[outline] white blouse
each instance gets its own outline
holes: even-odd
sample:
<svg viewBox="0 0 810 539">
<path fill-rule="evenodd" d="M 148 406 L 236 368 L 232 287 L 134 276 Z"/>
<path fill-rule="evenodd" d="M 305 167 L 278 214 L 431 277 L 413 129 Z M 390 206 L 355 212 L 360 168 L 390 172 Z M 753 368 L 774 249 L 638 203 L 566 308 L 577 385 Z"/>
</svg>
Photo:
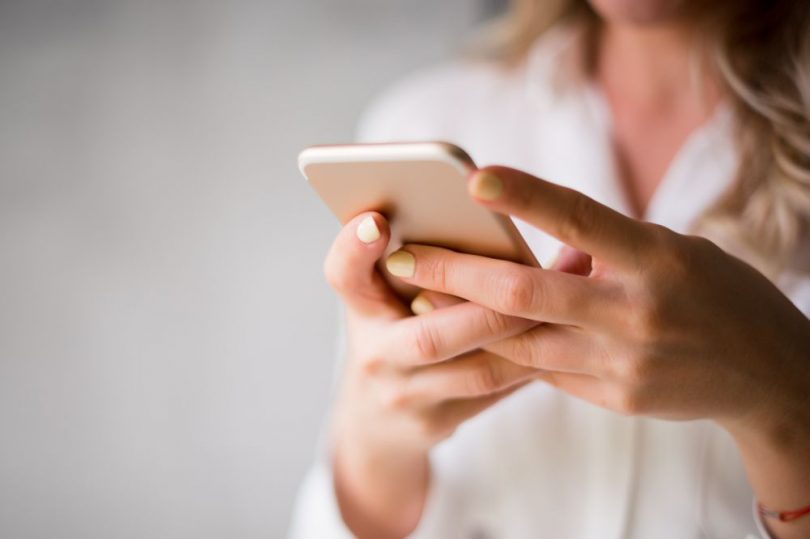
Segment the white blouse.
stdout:
<svg viewBox="0 0 810 539">
<path fill-rule="evenodd" d="M 453 436 L 435 447 L 431 454 L 433 479 L 423 517 L 413 537 L 448 538 L 517 538 L 544 537 L 586 539 L 653 538 L 659 539 L 768 537 L 754 509 L 754 498 L 737 449 L 726 432 L 708 420 L 677 422 L 618 415 L 572 397 L 540 382 L 530 385 L 462 425 Z M 603 96 L 594 87 L 584 85 L 558 93 L 552 89 L 552 78 L 573 38 L 557 32 L 537 41 L 524 66 L 510 72 L 491 66 L 460 62 L 422 72 L 396 85 L 371 106 L 360 123 L 360 141 L 447 140 L 466 149 L 478 165 L 499 164 L 515 167 L 580 191 L 620 211 L 630 213 L 630 206 L 617 175 L 611 141 L 610 115 Z M 686 234 L 694 220 L 730 186 L 738 159 L 732 139 L 733 123 L 729 109 L 720 106 L 710 121 L 692 134 L 675 157 L 648 206 L 644 219 Z M 301 487 L 290 534 L 295 539 L 350 537 L 336 505 L 326 447 Z M 516 219 L 516 223 L 541 263 L 548 264 L 559 250 L 559 242 Z M 783 278 L 779 286 L 806 314 L 810 313 L 810 274 L 793 272 Z"/>
</svg>

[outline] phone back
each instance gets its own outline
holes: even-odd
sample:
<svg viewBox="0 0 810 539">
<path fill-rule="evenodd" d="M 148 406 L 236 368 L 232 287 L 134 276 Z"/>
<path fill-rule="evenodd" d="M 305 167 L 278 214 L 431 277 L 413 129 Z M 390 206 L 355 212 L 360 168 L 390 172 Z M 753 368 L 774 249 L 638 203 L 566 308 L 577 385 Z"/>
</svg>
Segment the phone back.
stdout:
<svg viewBox="0 0 810 539">
<path fill-rule="evenodd" d="M 448 143 L 427 142 L 423 143 L 374 144 L 310 147 L 299 155 L 299 167 L 309 182 L 341 222 L 345 223 L 361 212 L 372 210 L 380 212 L 389 220 L 392 238 L 385 255 L 408 243 L 430 244 L 468 253 L 503 259 L 536 266 L 537 261 L 510 219 L 495 213 L 473 202 L 467 192 L 466 182 L 475 165 L 463 150 Z M 416 292 L 395 279 L 392 283 L 407 298 Z"/>
</svg>

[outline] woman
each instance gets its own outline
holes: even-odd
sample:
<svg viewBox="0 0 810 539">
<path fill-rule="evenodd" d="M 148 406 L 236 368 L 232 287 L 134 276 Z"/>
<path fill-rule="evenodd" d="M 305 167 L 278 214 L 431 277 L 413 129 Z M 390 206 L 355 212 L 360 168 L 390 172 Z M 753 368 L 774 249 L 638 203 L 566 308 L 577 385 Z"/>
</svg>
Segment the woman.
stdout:
<svg viewBox="0 0 810 539">
<path fill-rule="evenodd" d="M 300 498 L 292 535 L 306 538 L 352 534 L 362 537 L 731 537 L 810 538 L 810 425 L 810 236 L 810 9 L 801 1 L 594 0 L 518 1 L 489 38 L 498 59 L 460 64 L 426 73 L 399 85 L 368 112 L 360 137 L 368 141 L 446 139 L 460 144 L 480 163 L 506 163 L 477 171 L 469 180 L 470 196 L 487 208 L 513 216 L 544 266 L 560 251 L 551 269 L 536 269 L 421 245 L 406 245 L 386 260 L 388 272 L 423 289 L 409 310 L 394 297 L 374 268 L 388 241 L 386 220 L 375 211 L 359 215 L 342 229 L 326 259 L 325 274 L 346 304 L 346 357 L 324 461 L 312 470 Z"/>
</svg>

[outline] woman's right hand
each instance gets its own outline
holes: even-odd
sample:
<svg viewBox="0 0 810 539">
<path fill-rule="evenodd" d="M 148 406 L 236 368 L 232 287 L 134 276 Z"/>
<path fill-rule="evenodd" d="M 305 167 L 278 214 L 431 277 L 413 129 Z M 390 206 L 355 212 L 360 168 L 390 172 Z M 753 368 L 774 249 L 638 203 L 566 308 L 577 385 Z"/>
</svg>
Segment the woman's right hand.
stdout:
<svg viewBox="0 0 810 539">
<path fill-rule="evenodd" d="M 397 297 L 375 266 L 389 242 L 389 227 L 380 213 L 368 212 L 357 216 L 344 226 L 332 246 L 324 264 L 325 276 L 346 304 L 347 356 L 332 424 L 334 483 L 344 522 L 359 537 L 400 537 L 409 534 L 419 522 L 429 486 L 428 450 L 449 435 L 464 421 L 474 416 L 533 378 L 538 370 L 516 364 L 478 348 L 531 329 L 537 322 L 504 315 L 471 302 L 461 302 L 416 316 Z"/>
</svg>

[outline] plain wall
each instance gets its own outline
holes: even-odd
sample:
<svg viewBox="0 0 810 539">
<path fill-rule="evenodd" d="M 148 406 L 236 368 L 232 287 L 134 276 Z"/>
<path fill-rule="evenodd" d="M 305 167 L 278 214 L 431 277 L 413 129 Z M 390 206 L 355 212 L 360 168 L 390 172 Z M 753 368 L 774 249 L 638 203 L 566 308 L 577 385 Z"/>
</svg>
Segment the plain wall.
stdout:
<svg viewBox="0 0 810 539">
<path fill-rule="evenodd" d="M 241 0 L 237 1 L 81 0 L 8 0 L 0 2 L 0 531 L 2 538 L 283 537 L 296 487 L 310 461 L 329 395 L 337 301 L 322 279 L 321 263 L 338 225 L 297 172 L 296 152 L 308 144 L 351 140 L 357 116 L 373 95 L 403 74 L 451 55 L 476 18 L 478 2 L 471 0 Z"/>
</svg>

